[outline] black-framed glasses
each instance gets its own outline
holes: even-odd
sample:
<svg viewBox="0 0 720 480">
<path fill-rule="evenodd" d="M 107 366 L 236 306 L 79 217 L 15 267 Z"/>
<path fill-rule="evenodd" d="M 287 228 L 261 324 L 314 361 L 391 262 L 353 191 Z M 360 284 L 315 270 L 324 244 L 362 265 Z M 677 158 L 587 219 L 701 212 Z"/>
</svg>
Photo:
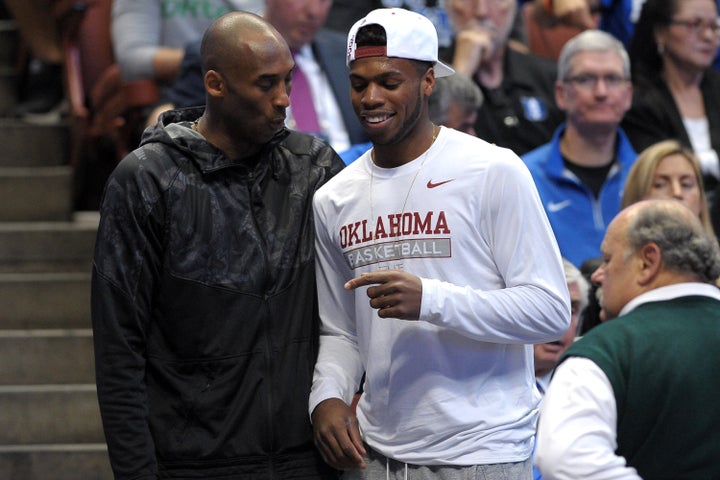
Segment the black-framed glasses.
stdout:
<svg viewBox="0 0 720 480">
<path fill-rule="evenodd" d="M 578 74 L 565 79 L 563 83 L 568 83 L 580 88 L 589 90 L 595 88 L 601 80 L 607 89 L 617 89 L 626 84 L 629 80 L 625 77 L 621 75 L 611 74 L 604 75 L 586 74 Z"/>
<path fill-rule="evenodd" d="M 682 26 L 694 34 L 701 34 L 707 29 L 711 30 L 715 35 L 720 34 L 720 18 L 710 20 L 701 18 L 696 18 L 692 19 L 672 19 L 669 24 Z"/>
</svg>

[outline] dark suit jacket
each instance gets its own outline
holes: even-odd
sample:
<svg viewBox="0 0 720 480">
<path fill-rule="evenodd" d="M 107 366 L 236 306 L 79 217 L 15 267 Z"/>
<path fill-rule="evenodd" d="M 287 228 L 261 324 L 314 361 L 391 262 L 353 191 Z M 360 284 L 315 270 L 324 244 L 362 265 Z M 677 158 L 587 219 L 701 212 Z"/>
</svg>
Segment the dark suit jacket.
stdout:
<svg viewBox="0 0 720 480">
<path fill-rule="evenodd" d="M 345 62 L 345 56 L 347 39 L 344 34 L 330 30 L 324 29 L 319 31 L 312 45 L 313 52 L 318 63 L 326 75 L 330 84 L 342 114 L 344 123 L 352 144 L 365 142 L 369 139 L 354 113 L 350 99 L 350 91 L 349 72 Z M 178 77 L 164 99 L 179 108 L 196 106 L 205 104 L 205 92 L 201 69 L 200 50 L 200 40 L 187 45 Z"/>
<path fill-rule="evenodd" d="M 632 108 L 626 113 L 621 126 L 638 152 L 659 141 L 670 139 L 675 139 L 687 147 L 691 148 L 690 140 L 684 126 L 680 112 L 669 89 L 660 75 L 650 77 L 633 78 L 634 87 Z M 704 75 L 700 87 L 709 124 L 712 148 L 720 154 L 720 73 L 708 69 Z"/>
</svg>

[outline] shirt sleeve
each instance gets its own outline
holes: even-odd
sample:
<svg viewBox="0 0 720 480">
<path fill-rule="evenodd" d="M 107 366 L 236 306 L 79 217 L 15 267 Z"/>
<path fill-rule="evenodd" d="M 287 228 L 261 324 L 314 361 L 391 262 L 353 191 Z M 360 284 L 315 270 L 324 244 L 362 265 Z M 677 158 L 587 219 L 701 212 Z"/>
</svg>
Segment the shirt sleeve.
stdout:
<svg viewBox="0 0 720 480">
<path fill-rule="evenodd" d="M 354 319 L 355 311 L 354 292 L 344 290 L 344 284 L 352 276 L 342 256 L 333 246 L 320 203 L 328 203 L 325 201 L 317 202 L 317 194 L 315 202 L 316 248 L 316 270 L 319 310 L 321 321 L 318 358 L 316 363 L 309 403 L 309 414 L 322 401 L 329 398 L 339 398 L 350 404 L 352 397 L 358 389 L 363 370 Z"/>
<path fill-rule="evenodd" d="M 615 454 L 617 446 L 616 438 L 617 412 L 613 389 L 604 372 L 588 358 L 572 357 L 562 363 L 556 370 L 541 406 L 537 437 L 535 461 L 545 480 L 609 480 L 641 480 L 634 468 L 627 466 L 626 459 Z"/>
<path fill-rule="evenodd" d="M 532 178 L 527 168 L 517 156 L 504 149 L 498 149 L 503 156 L 491 165 L 483 184 L 478 186 L 481 209 L 478 221 L 482 238 L 477 241 L 486 243 L 490 267 L 502 279 L 502 288 L 482 289 L 449 283 L 440 279 L 422 278 L 423 293 L 420 319 L 455 330 L 461 334 L 477 340 L 496 343 L 541 343 L 555 340 L 561 337 L 570 326 L 570 302 L 559 249 Z M 467 258 L 467 268 L 472 268 L 477 259 Z"/>
<path fill-rule="evenodd" d="M 152 308 L 152 296 L 159 273 L 162 255 L 164 214 L 151 206 L 160 204 L 151 188 L 142 189 L 141 185 L 149 186 L 151 182 L 137 174 L 137 157 L 131 153 L 118 167 L 108 181 L 101 211 L 101 220 L 96 241 L 92 281 L 91 306 L 95 354 L 97 393 L 110 460 L 116 479 L 136 479 L 157 478 L 157 465 L 154 442 L 149 427 L 148 395 L 145 381 L 146 373 L 146 339 Z"/>
<path fill-rule="evenodd" d="M 155 54 L 160 47 L 161 39 L 161 2 L 155 1 L 121 0 L 114 0 L 112 10 L 111 31 L 114 54 L 123 78 L 129 80 L 154 77 L 153 59 Z"/>
</svg>

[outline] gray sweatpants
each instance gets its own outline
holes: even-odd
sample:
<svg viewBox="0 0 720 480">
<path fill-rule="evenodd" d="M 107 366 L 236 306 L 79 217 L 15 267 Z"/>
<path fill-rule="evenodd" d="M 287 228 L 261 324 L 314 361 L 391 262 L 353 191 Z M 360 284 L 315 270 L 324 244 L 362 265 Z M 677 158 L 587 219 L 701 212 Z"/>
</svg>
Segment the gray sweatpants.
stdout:
<svg viewBox="0 0 720 480">
<path fill-rule="evenodd" d="M 386 457 L 365 445 L 368 454 L 365 456 L 366 468 L 349 470 L 343 473 L 342 480 L 532 480 L 533 476 L 532 469 L 532 463 L 530 458 L 522 462 L 464 466 L 426 465 L 416 465 L 406 464 Z"/>
</svg>

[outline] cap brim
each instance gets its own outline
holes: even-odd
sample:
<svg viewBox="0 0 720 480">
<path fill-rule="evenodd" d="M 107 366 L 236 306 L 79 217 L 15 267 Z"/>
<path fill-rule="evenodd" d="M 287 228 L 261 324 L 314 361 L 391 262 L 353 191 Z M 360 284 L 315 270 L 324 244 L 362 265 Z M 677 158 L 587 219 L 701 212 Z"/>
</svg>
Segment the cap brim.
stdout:
<svg viewBox="0 0 720 480">
<path fill-rule="evenodd" d="M 439 61 L 437 61 L 434 66 L 434 72 L 436 78 L 445 77 L 452 75 L 456 73 L 454 69 L 443 63 Z"/>
</svg>

